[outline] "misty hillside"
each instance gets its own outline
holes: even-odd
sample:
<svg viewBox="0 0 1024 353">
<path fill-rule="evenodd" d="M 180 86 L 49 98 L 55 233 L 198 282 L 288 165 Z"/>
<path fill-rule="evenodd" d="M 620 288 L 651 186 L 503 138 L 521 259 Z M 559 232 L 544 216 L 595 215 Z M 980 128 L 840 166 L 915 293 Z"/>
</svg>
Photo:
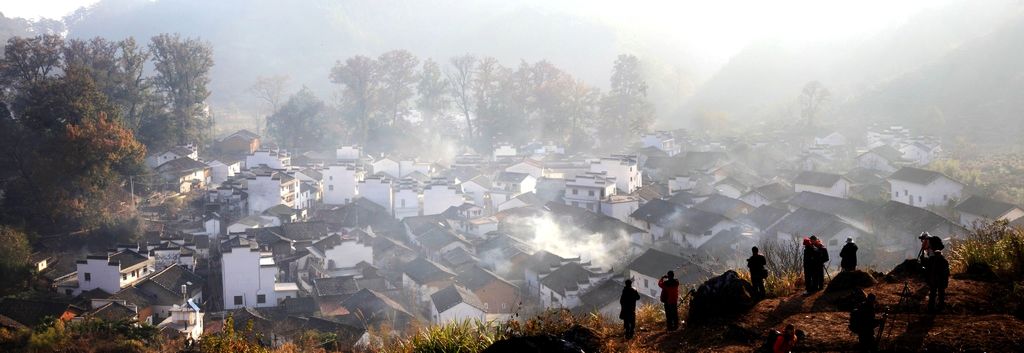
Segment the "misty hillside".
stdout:
<svg viewBox="0 0 1024 353">
<path fill-rule="evenodd" d="M 1017 26 L 1000 29 L 1006 23 L 1024 23 L 1017 4 L 1006 2 L 987 2 L 983 4 L 963 2 L 950 7 L 919 14 L 904 24 L 866 38 L 809 45 L 802 48 L 795 48 L 768 41 L 754 43 L 739 53 L 689 99 L 682 114 L 691 116 L 705 112 L 723 112 L 733 119 L 791 119 L 797 114 L 793 107 L 803 85 L 812 80 L 821 81 L 831 92 L 834 113 L 871 113 L 890 123 L 903 124 L 902 118 L 913 104 L 914 109 L 925 109 L 948 97 L 920 96 L 911 91 L 921 77 L 928 77 L 931 85 L 969 88 L 973 84 L 957 77 L 922 71 L 941 66 L 950 67 L 981 64 L 964 60 L 963 56 L 986 57 L 992 58 L 1007 55 L 1002 51 L 1015 49 L 1012 38 L 998 38 L 994 31 L 1006 32 Z M 1019 71 L 1012 60 L 984 63 L 991 66 L 984 70 L 994 73 Z M 880 98 L 869 98 L 875 95 L 891 100 L 910 95 L 918 99 L 903 105 Z M 960 115 L 974 109 L 983 110 L 981 102 L 961 104 Z M 836 117 L 846 114 L 831 114 Z"/>
<path fill-rule="evenodd" d="M 432 57 L 441 63 L 453 56 L 467 53 L 496 57 L 508 66 L 516 66 L 520 60 L 535 61 L 545 59 L 594 84 L 604 85 L 616 53 L 616 38 L 610 28 L 568 15 L 541 12 L 527 6 L 494 1 L 459 2 L 444 0 L 433 0 L 402 3 L 357 0 L 284 2 L 263 0 L 234 0 L 214 1 L 192 0 L 104 0 L 67 18 L 69 36 L 81 38 L 100 36 L 111 38 L 135 37 L 145 39 L 164 32 L 176 32 L 209 40 L 214 48 L 215 65 L 211 74 L 212 103 L 243 105 L 251 99 L 244 91 L 259 75 L 290 75 L 293 91 L 306 84 L 328 98 L 335 89 L 328 79 L 328 73 L 336 61 L 355 55 L 375 56 L 390 49 L 406 49 L 421 57 Z"/>
<path fill-rule="evenodd" d="M 846 114 L 865 116 L 878 120 L 897 117 L 907 125 L 934 133 L 949 131 L 961 131 L 980 141 L 995 138 L 1018 136 L 1024 131 L 1024 124 L 1020 118 L 1020 112 L 1024 110 L 1024 47 L 1019 45 L 1024 42 L 1024 18 L 1021 18 L 989 35 L 966 44 L 917 71 L 905 75 L 883 85 L 852 102 L 846 108 Z"/>
</svg>

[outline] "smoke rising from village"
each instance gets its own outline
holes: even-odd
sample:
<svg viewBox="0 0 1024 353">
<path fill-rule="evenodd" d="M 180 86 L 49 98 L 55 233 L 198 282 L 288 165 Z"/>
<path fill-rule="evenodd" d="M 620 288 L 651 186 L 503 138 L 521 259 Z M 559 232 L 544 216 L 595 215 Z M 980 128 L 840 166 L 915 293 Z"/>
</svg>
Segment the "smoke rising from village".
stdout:
<svg viewBox="0 0 1024 353">
<path fill-rule="evenodd" d="M 545 250 L 554 254 L 567 258 L 579 258 L 584 262 L 588 262 L 604 270 L 611 270 L 623 265 L 624 260 L 623 251 L 628 251 L 630 239 L 628 234 L 621 233 L 615 234 L 606 234 L 586 231 L 564 220 L 559 220 L 550 214 L 538 217 L 518 217 L 507 220 L 511 227 L 526 229 L 524 240 L 535 249 Z"/>
</svg>

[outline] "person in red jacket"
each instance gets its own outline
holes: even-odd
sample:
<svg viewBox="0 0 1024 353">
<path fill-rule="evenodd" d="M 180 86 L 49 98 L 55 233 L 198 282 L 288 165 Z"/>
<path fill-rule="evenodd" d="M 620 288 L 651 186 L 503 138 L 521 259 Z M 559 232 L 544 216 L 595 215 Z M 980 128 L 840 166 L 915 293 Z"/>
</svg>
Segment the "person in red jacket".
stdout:
<svg viewBox="0 0 1024 353">
<path fill-rule="evenodd" d="M 660 297 L 661 301 L 664 305 L 666 317 L 666 322 L 667 330 L 672 331 L 677 329 L 679 324 L 678 313 L 679 291 L 679 282 L 674 277 L 674 271 L 668 271 L 667 275 L 663 276 L 659 279 L 658 286 L 662 289 Z"/>
<path fill-rule="evenodd" d="M 795 326 L 789 323 L 785 328 L 784 332 L 776 338 L 776 340 L 773 346 L 773 353 L 788 353 L 792 351 L 796 344 L 798 338 L 796 334 Z"/>
</svg>

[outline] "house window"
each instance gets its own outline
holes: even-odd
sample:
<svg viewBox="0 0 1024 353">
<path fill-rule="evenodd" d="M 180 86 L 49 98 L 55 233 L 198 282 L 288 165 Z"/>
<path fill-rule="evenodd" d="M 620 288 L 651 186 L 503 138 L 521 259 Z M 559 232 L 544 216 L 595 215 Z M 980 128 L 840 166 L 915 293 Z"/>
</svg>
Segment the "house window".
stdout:
<svg viewBox="0 0 1024 353">
<path fill-rule="evenodd" d="M 406 207 L 406 201 L 407 200 L 403 199 L 401 201 L 401 207 L 404 207 L 402 208 Z"/>
<path fill-rule="evenodd" d="M 577 207 L 579 207 L 579 202 L 575 201 L 573 201 L 572 204 L 572 206 Z"/>
<path fill-rule="evenodd" d="M 501 306 L 502 310 L 506 310 L 508 306 L 508 304 L 506 303 L 502 303 Z"/>
<path fill-rule="evenodd" d="M 894 194 L 894 197 L 899 197 L 899 193 L 897 190 Z"/>
<path fill-rule="evenodd" d="M 333 191 L 334 190 L 334 186 L 333 185 L 329 185 L 329 191 Z"/>
<path fill-rule="evenodd" d="M 649 287 L 649 281 L 646 277 L 644 280 L 644 287 L 647 288 Z"/>
<path fill-rule="evenodd" d="M 262 304 L 266 302 L 266 298 L 264 294 L 258 294 L 257 297 L 257 302 L 258 304 Z"/>
<path fill-rule="evenodd" d="M 705 231 L 703 234 L 706 236 L 708 236 L 712 235 L 712 231 L 711 230 L 707 230 L 709 231 Z"/>
<path fill-rule="evenodd" d="M 329 176 L 329 180 L 333 180 L 333 176 Z"/>
<path fill-rule="evenodd" d="M 589 190 L 588 192 L 588 196 L 594 196 L 595 194 L 594 190 Z"/>
<path fill-rule="evenodd" d="M 91 273 L 84 273 L 84 280 L 87 281 L 91 281 Z"/>
<path fill-rule="evenodd" d="M 948 195 L 944 194 L 943 197 L 943 201 L 948 201 Z"/>
<path fill-rule="evenodd" d="M 918 197 L 918 201 L 921 202 L 922 200 L 922 196 L 919 195 Z"/>
<path fill-rule="evenodd" d="M 122 280 L 127 280 L 127 276 L 128 278 L 127 274 L 122 274 Z"/>
<path fill-rule="evenodd" d="M 73 290 L 71 289 L 66 289 L 65 292 L 66 295 L 71 296 L 73 294 Z"/>
<path fill-rule="evenodd" d="M 233 302 L 234 300 L 234 305 L 243 305 L 243 296 L 234 296 Z"/>
<path fill-rule="evenodd" d="M 578 189 L 572 189 L 573 196 L 574 195 L 578 195 Z"/>
</svg>

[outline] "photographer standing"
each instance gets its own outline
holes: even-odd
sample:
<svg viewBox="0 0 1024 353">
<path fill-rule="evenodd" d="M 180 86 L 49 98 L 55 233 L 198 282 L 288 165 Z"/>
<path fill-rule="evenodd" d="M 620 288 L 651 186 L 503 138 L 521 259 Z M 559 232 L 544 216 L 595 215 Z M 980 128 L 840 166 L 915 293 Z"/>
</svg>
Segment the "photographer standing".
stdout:
<svg viewBox="0 0 1024 353">
<path fill-rule="evenodd" d="M 678 313 L 679 291 L 679 282 L 674 277 L 674 271 L 668 271 L 667 275 L 663 276 L 659 279 L 658 286 L 662 289 L 660 299 L 664 305 L 666 317 L 666 322 L 667 330 L 672 331 L 677 329 L 679 324 Z"/>
</svg>

